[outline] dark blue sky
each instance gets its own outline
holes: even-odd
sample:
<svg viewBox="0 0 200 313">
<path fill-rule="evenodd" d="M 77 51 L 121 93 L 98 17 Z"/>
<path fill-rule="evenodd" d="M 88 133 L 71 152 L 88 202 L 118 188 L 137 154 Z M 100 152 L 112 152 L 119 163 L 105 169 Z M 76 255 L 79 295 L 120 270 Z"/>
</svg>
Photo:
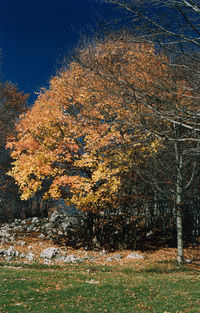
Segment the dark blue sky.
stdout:
<svg viewBox="0 0 200 313">
<path fill-rule="evenodd" d="M 4 80 L 8 80 L 18 85 L 19 89 L 31 94 L 31 102 L 34 97 L 34 92 L 36 92 L 43 86 L 47 86 L 50 76 L 54 74 L 59 67 L 59 63 L 68 52 L 78 41 L 80 31 L 87 31 L 88 27 L 94 25 L 98 16 L 108 15 L 107 6 L 100 1 L 86 0 L 0 0 L 0 46 L 3 55 L 2 62 L 2 76 Z"/>
</svg>

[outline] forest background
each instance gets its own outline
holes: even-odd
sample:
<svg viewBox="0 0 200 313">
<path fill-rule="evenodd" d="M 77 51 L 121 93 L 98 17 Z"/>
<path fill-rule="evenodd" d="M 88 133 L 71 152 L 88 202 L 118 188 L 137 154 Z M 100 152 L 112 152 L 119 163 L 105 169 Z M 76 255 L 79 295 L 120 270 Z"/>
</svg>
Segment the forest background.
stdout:
<svg viewBox="0 0 200 313">
<path fill-rule="evenodd" d="M 1 220 L 18 217 L 45 216 L 63 200 L 66 206 L 84 212 L 88 217 L 90 231 L 87 239 L 93 248 L 110 245 L 114 248 L 135 248 L 148 242 L 160 244 L 178 245 L 177 260 L 179 264 L 184 261 L 183 243 L 198 243 L 200 226 L 199 191 L 199 134 L 200 130 L 199 117 L 199 26 L 200 8 L 199 1 L 174 0 L 162 1 L 123 1 L 111 0 L 107 3 L 120 10 L 119 17 L 111 22 L 100 23 L 98 33 L 91 38 L 82 41 L 74 50 L 69 59 L 63 63 L 62 69 L 51 79 L 48 88 L 42 88 L 33 106 L 28 105 L 28 96 L 18 91 L 16 87 L 7 82 L 1 82 L 0 88 L 1 110 L 0 118 L 1 180 Z M 114 232 L 114 240 L 112 244 L 108 240 Z"/>
</svg>

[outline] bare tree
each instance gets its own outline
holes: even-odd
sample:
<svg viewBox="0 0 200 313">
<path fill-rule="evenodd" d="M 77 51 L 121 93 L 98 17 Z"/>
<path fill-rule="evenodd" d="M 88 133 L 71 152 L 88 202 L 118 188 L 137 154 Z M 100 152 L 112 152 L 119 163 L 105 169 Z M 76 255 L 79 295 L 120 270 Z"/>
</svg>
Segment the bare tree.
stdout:
<svg viewBox="0 0 200 313">
<path fill-rule="evenodd" d="M 153 119 L 159 121 L 160 128 L 156 127 L 151 129 L 151 133 L 158 138 L 162 138 L 171 155 L 170 159 L 173 165 L 173 169 L 165 162 L 167 161 L 162 158 L 156 160 L 156 166 L 160 165 L 159 170 L 167 175 L 166 169 L 170 173 L 173 187 L 171 195 L 173 199 L 176 208 L 177 228 L 177 244 L 178 250 L 177 259 L 179 264 L 183 262 L 183 251 L 182 230 L 183 198 L 188 189 L 194 187 L 193 182 L 194 178 L 197 173 L 197 164 L 200 152 L 199 147 L 200 136 L 199 103 L 199 77 L 200 59 L 198 51 L 200 43 L 200 31 L 199 27 L 200 13 L 200 5 L 199 1 L 185 0 L 162 0 L 142 1 L 120 0 L 107 0 L 106 2 L 110 3 L 122 9 L 132 17 L 132 25 L 145 25 L 143 33 L 138 36 L 156 45 L 158 50 L 164 51 L 169 57 L 168 62 L 169 76 L 173 77 L 174 85 L 170 84 L 167 88 L 163 84 L 159 84 L 164 94 L 168 88 L 168 92 L 172 95 L 179 95 L 183 98 L 186 105 L 177 105 L 177 101 L 169 101 L 164 108 L 154 105 L 156 99 L 149 97 L 147 102 L 153 113 Z M 158 189 L 162 193 L 167 191 L 159 183 L 158 177 L 152 176 L 152 172 L 146 179 Z M 162 124 L 169 127 L 163 129 Z M 179 87 L 177 88 L 177 82 L 179 82 Z M 143 123 L 144 128 L 147 126 Z"/>
</svg>

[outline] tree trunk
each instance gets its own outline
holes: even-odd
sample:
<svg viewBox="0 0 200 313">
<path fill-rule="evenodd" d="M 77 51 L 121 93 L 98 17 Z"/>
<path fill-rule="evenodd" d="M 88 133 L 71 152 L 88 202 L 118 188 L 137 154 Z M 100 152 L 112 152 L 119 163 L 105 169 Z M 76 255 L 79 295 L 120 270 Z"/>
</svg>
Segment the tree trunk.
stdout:
<svg viewBox="0 0 200 313">
<path fill-rule="evenodd" d="M 181 175 L 182 159 L 182 155 L 179 160 L 177 176 L 176 189 L 176 218 L 177 236 L 177 262 L 179 265 L 183 263 L 184 261 L 183 242 L 183 236 L 182 217 L 182 194 Z"/>
<path fill-rule="evenodd" d="M 176 216 L 177 222 L 176 221 L 177 225 L 177 262 L 179 265 L 183 263 L 184 261 L 183 243 L 183 236 L 182 219 L 182 211 L 180 207 L 178 207 L 177 210 L 177 218 Z"/>
</svg>

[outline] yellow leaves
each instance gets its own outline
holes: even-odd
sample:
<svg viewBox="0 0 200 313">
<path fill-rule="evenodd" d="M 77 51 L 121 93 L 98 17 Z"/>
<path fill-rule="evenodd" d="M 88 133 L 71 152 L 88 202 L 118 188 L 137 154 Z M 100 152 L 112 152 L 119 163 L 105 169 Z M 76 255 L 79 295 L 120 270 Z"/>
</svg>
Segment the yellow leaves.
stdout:
<svg viewBox="0 0 200 313">
<path fill-rule="evenodd" d="M 156 153 L 158 150 L 159 149 L 162 147 L 162 143 L 161 140 L 156 139 L 155 138 L 153 142 L 151 142 L 151 145 L 152 151 Z"/>
<path fill-rule="evenodd" d="M 158 151 L 161 143 L 147 133 L 143 134 L 138 126 L 142 113 L 151 112 L 144 99 L 143 92 L 150 96 L 160 93 L 157 81 L 166 69 L 165 57 L 157 55 L 153 46 L 145 43 L 134 43 L 128 40 L 108 40 L 92 45 L 81 51 L 79 56 L 80 64 L 72 62 L 68 68 L 51 79 L 49 89 L 42 89 L 34 105 L 21 120 L 17 127 L 17 139 L 10 142 L 9 146 L 13 149 L 12 156 L 15 160 L 11 174 L 20 186 L 24 200 L 32 196 L 42 188 L 43 182 L 49 179 L 51 185 L 43 197 L 60 198 L 65 193 L 66 201 L 82 209 L 89 208 L 95 209 L 102 208 L 107 205 L 117 207 L 117 200 L 124 183 L 124 174 L 134 173 L 133 167 L 143 166 L 148 156 Z M 145 121 L 152 128 L 149 116 Z M 162 78 L 162 85 L 166 85 L 166 79 Z"/>
</svg>

